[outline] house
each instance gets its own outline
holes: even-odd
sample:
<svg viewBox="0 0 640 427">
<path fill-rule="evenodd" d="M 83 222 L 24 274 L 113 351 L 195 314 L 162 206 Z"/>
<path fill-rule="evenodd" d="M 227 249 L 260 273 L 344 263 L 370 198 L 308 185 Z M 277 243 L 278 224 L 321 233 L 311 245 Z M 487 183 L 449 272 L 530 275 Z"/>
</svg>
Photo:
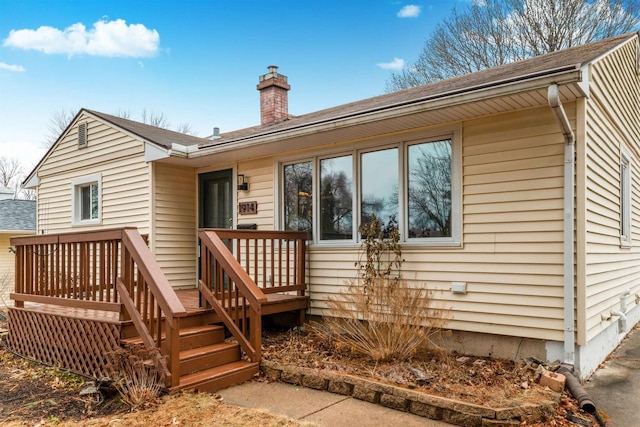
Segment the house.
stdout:
<svg viewBox="0 0 640 427">
<path fill-rule="evenodd" d="M 441 302 L 452 309 L 451 329 L 455 332 L 448 345 L 465 353 L 513 358 L 531 356 L 573 364 L 583 379 L 589 376 L 640 318 L 640 34 L 631 33 L 455 78 L 298 116 L 288 114 L 288 79 L 273 65 L 259 80 L 261 125 L 200 139 L 83 108 L 26 180 L 26 186 L 38 190 L 38 230 L 50 233 L 134 227 L 147 237 L 150 251 L 173 289 L 194 288 L 206 263 L 198 264 L 198 229 L 255 228 L 259 230 L 299 230 L 308 233 L 304 279 L 311 315 L 325 315 L 326 301 L 352 279 L 359 246 L 358 226 L 373 215 L 400 228 L 405 278 L 415 287 L 427 286 Z M 258 269 L 258 277 L 272 281 L 268 268 Z"/>
<path fill-rule="evenodd" d="M 13 199 L 14 193 L 11 189 L 0 187 L 0 309 L 3 309 L 10 304 L 9 295 L 14 286 L 14 280 L 13 282 L 15 262 L 13 254 L 10 250 L 10 237 L 15 236 L 35 234 L 36 214 L 36 202 L 28 200 L 19 200 Z"/>
</svg>

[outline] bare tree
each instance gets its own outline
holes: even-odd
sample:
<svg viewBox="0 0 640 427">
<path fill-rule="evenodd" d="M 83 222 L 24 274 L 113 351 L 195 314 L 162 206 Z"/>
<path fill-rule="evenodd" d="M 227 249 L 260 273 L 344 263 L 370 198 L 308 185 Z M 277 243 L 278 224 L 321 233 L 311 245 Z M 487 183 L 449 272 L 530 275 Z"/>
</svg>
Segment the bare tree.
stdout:
<svg viewBox="0 0 640 427">
<path fill-rule="evenodd" d="M 19 160 L 15 158 L 9 158 L 2 156 L 0 158 L 0 186 L 9 188 L 14 191 L 14 198 L 26 200 L 36 200 L 36 191 L 21 188 L 21 182 L 24 177 L 24 170 Z"/>
<path fill-rule="evenodd" d="M 195 135 L 196 133 L 193 129 L 191 124 L 187 122 L 182 122 L 176 127 L 176 131 L 180 133 L 191 135 Z"/>
<path fill-rule="evenodd" d="M 170 126 L 170 122 L 163 112 L 149 111 L 144 108 L 141 114 L 142 123 L 157 127 L 168 129 Z"/>
<path fill-rule="evenodd" d="M 75 116 L 76 112 L 71 109 L 66 111 L 63 107 L 54 112 L 50 118 L 48 129 L 48 134 L 45 140 L 42 144 L 43 147 L 47 149 L 51 147 L 57 140 Z"/>
<path fill-rule="evenodd" d="M 131 115 L 131 114 L 130 110 L 126 110 L 119 108 L 118 109 L 114 114 L 115 116 L 126 119 L 130 119 Z"/>
<path fill-rule="evenodd" d="M 23 169 L 21 164 L 19 160 L 15 158 L 9 158 L 2 156 L 0 158 L 0 185 L 4 187 L 14 188 L 19 181 L 20 177 L 23 173 Z"/>
<path fill-rule="evenodd" d="M 474 72 L 483 69 L 621 34 L 633 30 L 640 22 L 640 2 L 632 0 L 476 0 L 460 10 L 454 9 L 451 15 L 442 22 L 428 38 L 416 61 L 400 72 L 391 76 L 386 85 L 389 92 Z"/>
</svg>

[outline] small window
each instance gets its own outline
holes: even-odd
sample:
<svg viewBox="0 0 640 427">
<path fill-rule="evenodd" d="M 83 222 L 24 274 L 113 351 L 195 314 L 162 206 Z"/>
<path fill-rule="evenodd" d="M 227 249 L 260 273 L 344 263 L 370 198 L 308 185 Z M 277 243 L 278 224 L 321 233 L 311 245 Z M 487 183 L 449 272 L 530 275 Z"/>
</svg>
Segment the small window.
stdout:
<svg viewBox="0 0 640 427">
<path fill-rule="evenodd" d="M 78 124 L 78 148 L 83 148 L 87 146 L 88 142 L 88 126 L 86 122 L 83 122 Z"/>
<path fill-rule="evenodd" d="M 101 179 L 100 175 L 96 175 L 76 179 L 72 181 L 72 219 L 73 225 L 92 225 L 101 223 Z"/>
<path fill-rule="evenodd" d="M 624 151 L 621 152 L 620 177 L 620 235 L 621 245 L 626 246 L 630 246 L 632 242 L 631 235 L 631 159 L 629 154 Z"/>
</svg>

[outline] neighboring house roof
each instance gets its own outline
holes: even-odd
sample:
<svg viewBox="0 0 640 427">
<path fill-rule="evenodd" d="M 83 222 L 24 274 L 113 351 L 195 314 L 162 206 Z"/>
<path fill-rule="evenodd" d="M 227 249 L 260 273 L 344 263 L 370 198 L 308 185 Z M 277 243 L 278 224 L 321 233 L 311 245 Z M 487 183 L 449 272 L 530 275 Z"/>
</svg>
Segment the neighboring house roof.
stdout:
<svg viewBox="0 0 640 427">
<path fill-rule="evenodd" d="M 0 200 L 0 232 L 21 231 L 36 231 L 36 201 L 28 200 Z"/>
<path fill-rule="evenodd" d="M 12 189 L 5 187 L 0 186 L 0 200 L 9 199 L 14 197 L 14 192 Z"/>
<path fill-rule="evenodd" d="M 295 117 L 265 126 L 258 126 L 223 134 L 221 138 L 215 141 L 207 140 L 203 145 L 211 146 L 248 138 L 275 133 L 297 128 L 354 116 L 452 95 L 485 89 L 501 84 L 526 80 L 550 74 L 579 69 L 616 48 L 627 40 L 637 37 L 639 33 L 634 32 L 563 50 L 492 68 L 482 70 L 469 74 L 387 94 Z"/>
</svg>

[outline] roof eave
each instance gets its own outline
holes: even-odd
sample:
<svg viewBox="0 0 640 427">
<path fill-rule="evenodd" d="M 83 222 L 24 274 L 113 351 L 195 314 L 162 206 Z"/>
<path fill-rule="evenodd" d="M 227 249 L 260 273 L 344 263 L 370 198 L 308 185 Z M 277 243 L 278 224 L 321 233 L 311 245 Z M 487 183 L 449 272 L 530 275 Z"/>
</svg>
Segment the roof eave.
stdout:
<svg viewBox="0 0 640 427">
<path fill-rule="evenodd" d="M 449 106 L 453 106 L 547 87 L 551 84 L 563 85 L 577 83 L 581 93 L 586 96 L 585 87 L 581 84 L 583 71 L 578 63 L 549 73 L 514 81 L 502 82 L 480 87 L 475 87 L 459 92 L 441 94 L 401 104 L 387 106 L 372 110 L 359 112 L 349 115 L 331 118 L 321 121 L 261 134 L 247 136 L 200 148 L 196 153 L 190 153 L 188 158 L 195 158 L 242 148 L 279 141 L 285 139 L 296 138 L 311 134 L 359 124 L 364 124 L 378 120 L 387 119 L 410 114 L 420 111 L 433 110 Z"/>
</svg>

